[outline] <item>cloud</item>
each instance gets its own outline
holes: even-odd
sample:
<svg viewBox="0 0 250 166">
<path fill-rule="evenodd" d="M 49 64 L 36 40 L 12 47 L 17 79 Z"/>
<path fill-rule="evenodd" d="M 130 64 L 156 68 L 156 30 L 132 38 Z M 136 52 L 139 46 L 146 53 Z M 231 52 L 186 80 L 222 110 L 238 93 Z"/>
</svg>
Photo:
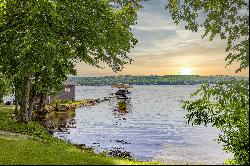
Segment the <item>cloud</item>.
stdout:
<svg viewBox="0 0 250 166">
<path fill-rule="evenodd" d="M 114 75 L 121 74 L 140 75 L 142 74 L 147 75 L 177 74 L 180 67 L 185 66 L 190 66 L 195 70 L 196 74 L 206 75 L 215 74 L 228 74 L 235 75 L 234 72 L 238 64 L 235 64 L 227 70 L 225 68 L 226 63 L 225 58 L 227 54 L 225 51 L 226 44 L 226 40 L 215 39 L 212 43 L 206 39 L 200 39 L 203 33 L 203 29 L 201 29 L 197 32 L 186 31 L 183 24 L 175 25 L 173 21 L 170 17 L 168 11 L 164 9 L 164 4 L 165 0 L 152 0 L 144 3 L 144 9 L 141 10 L 138 15 L 138 24 L 133 27 L 134 31 L 133 32 L 139 42 L 129 54 L 129 56 L 135 61 L 130 65 L 125 65 L 123 72 L 114 73 L 110 68 L 102 69 L 95 68 L 80 62 L 76 67 L 79 75 L 87 75 L 91 76 L 98 75 Z M 241 74 L 247 75 L 248 71 Z"/>
</svg>

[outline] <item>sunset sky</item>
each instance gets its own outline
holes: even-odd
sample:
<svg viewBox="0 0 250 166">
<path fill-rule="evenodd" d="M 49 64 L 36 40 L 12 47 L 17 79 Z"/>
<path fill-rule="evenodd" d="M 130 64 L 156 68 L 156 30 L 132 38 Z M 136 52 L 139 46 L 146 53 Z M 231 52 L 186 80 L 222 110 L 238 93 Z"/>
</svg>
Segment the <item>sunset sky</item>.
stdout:
<svg viewBox="0 0 250 166">
<path fill-rule="evenodd" d="M 225 51 L 226 44 L 226 40 L 222 40 L 218 39 L 211 42 L 206 39 L 201 39 L 202 31 L 196 32 L 192 32 L 185 30 L 183 25 L 175 25 L 169 15 L 168 10 L 164 9 L 164 3 L 167 0 L 152 0 L 143 4 L 144 8 L 139 12 L 138 19 L 138 24 L 132 28 L 134 28 L 134 34 L 138 40 L 138 43 L 134 49 L 128 55 L 135 61 L 130 64 L 126 65 L 122 72 L 114 73 L 110 68 L 100 69 L 81 63 L 77 64 L 76 68 L 78 72 L 78 76 L 93 76 L 116 75 L 174 75 L 185 74 L 206 75 L 249 75 L 248 69 L 240 73 L 234 74 L 239 64 L 234 63 L 234 64 L 225 68 L 226 65 L 225 58 L 227 54 Z"/>
</svg>

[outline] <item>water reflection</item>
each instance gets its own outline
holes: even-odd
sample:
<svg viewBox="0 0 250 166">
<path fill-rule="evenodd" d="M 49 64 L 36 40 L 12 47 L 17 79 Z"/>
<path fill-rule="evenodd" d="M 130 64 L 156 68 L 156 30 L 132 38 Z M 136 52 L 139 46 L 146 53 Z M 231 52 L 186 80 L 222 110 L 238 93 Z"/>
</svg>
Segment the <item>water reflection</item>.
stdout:
<svg viewBox="0 0 250 166">
<path fill-rule="evenodd" d="M 129 114 L 132 114 L 132 109 L 133 109 L 131 101 L 131 99 L 125 99 L 127 100 L 121 99 L 113 99 L 109 101 L 109 105 L 111 106 L 113 111 L 114 119 L 116 119 L 115 123 L 113 124 L 116 125 L 121 125 L 124 121 L 128 120 L 126 118 L 127 116 L 125 115 Z"/>
<path fill-rule="evenodd" d="M 148 160 L 155 159 L 164 161 L 175 160 L 199 162 L 203 160 L 202 164 L 220 164 L 222 161 L 230 156 L 222 152 L 222 147 L 212 140 L 218 136 L 218 131 L 211 127 L 196 126 L 196 127 L 186 126 L 185 111 L 180 108 L 180 100 L 184 100 L 189 98 L 190 94 L 196 90 L 197 86 L 135 86 L 130 96 L 131 100 L 126 100 L 121 105 L 125 105 L 126 109 L 119 110 L 119 103 L 124 100 L 113 98 L 111 100 L 99 103 L 93 106 L 84 107 L 77 109 L 72 113 L 68 112 L 62 113 L 52 113 L 47 116 L 45 121 L 47 126 L 55 131 L 54 136 L 71 142 L 75 144 L 82 144 L 94 148 L 94 152 L 99 152 L 108 151 L 112 154 L 127 154 L 127 152 L 136 159 L 143 160 Z M 76 100 L 87 98 L 103 98 L 109 96 L 112 88 L 103 86 L 104 87 L 77 87 Z"/>
<path fill-rule="evenodd" d="M 42 124 L 51 132 L 67 132 L 68 128 L 74 128 L 76 127 L 76 123 L 74 117 L 75 119 L 75 115 L 76 115 L 74 110 L 70 111 L 60 112 L 56 112 L 56 111 L 45 114 L 42 118 Z"/>
<path fill-rule="evenodd" d="M 69 128 L 76 128 L 76 124 L 75 117 L 76 115 L 75 110 L 70 110 L 72 111 L 59 112 L 61 111 L 55 111 L 45 114 L 38 118 L 42 121 L 43 126 L 49 131 L 53 133 L 56 132 L 67 132 Z M 116 119 L 115 123 L 112 125 L 121 125 L 122 122 L 127 120 L 126 118 L 126 114 L 130 114 L 132 113 L 132 109 L 133 107 L 130 99 L 120 99 L 114 98 L 108 101 L 107 101 L 112 108 L 113 116 L 114 114 L 114 119 Z"/>
</svg>

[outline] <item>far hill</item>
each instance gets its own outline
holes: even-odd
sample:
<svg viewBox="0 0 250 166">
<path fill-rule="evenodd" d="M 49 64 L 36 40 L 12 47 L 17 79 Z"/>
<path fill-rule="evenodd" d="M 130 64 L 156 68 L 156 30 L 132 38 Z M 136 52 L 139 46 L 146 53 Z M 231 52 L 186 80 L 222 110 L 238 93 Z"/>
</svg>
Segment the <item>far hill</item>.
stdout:
<svg viewBox="0 0 250 166">
<path fill-rule="evenodd" d="M 79 85 L 84 86 L 101 86 L 119 84 L 141 85 L 191 85 L 200 84 L 204 83 L 215 84 L 221 81 L 226 81 L 242 79 L 248 79 L 247 77 L 235 76 L 225 76 L 221 75 L 217 76 L 209 76 L 189 75 L 175 75 L 155 76 L 134 76 L 126 75 L 124 76 L 113 76 L 93 77 L 70 77 L 70 80 L 75 82 Z"/>
</svg>

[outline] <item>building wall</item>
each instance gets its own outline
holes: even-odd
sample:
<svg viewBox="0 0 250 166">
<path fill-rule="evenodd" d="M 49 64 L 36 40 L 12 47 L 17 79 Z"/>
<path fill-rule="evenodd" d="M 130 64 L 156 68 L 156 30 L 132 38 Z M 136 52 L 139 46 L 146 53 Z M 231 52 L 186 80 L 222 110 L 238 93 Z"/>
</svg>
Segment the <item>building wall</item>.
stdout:
<svg viewBox="0 0 250 166">
<path fill-rule="evenodd" d="M 67 85 L 57 94 L 59 95 L 51 97 L 50 101 L 51 100 L 52 101 L 56 99 L 63 100 L 73 100 L 74 102 L 75 98 L 75 85 Z"/>
</svg>

